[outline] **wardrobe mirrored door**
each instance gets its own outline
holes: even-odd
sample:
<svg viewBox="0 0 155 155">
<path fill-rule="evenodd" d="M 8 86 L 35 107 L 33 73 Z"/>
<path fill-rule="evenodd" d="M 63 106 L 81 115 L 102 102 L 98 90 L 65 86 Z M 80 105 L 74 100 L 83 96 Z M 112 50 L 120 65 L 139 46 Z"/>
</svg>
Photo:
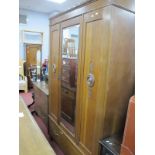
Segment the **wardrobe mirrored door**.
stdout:
<svg viewBox="0 0 155 155">
<path fill-rule="evenodd" d="M 75 131 L 75 120 L 76 102 L 77 82 L 78 64 L 78 60 L 79 40 L 79 31 L 80 25 L 75 25 L 70 27 L 62 29 L 62 43 L 61 62 L 61 106 L 60 119 L 63 124 L 70 132 L 74 133 Z"/>
</svg>

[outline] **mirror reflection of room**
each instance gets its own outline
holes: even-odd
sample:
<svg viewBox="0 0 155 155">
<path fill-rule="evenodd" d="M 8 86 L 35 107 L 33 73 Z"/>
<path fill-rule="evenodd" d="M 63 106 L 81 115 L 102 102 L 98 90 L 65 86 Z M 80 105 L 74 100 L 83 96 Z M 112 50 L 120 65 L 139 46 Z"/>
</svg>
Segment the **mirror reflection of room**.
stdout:
<svg viewBox="0 0 155 155">
<path fill-rule="evenodd" d="M 67 129 L 73 133 L 74 133 L 75 120 L 76 100 L 76 91 L 77 79 L 78 59 L 78 55 L 79 35 L 79 25 L 76 25 L 71 27 L 63 29 L 62 48 L 62 68 L 61 73 L 62 77 L 61 82 L 61 120 Z"/>
</svg>

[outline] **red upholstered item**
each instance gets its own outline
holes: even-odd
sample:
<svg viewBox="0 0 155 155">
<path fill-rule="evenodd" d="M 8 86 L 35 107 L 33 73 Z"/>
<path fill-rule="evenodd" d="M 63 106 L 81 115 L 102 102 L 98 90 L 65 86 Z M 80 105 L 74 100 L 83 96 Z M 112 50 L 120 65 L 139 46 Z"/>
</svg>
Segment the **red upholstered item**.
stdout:
<svg viewBox="0 0 155 155">
<path fill-rule="evenodd" d="M 126 121 L 124 133 L 123 137 L 123 141 L 121 145 L 121 151 L 120 155 L 135 155 L 135 96 L 132 96 L 130 99 L 128 108 Z"/>
<path fill-rule="evenodd" d="M 20 93 L 20 95 L 23 99 L 27 106 L 31 105 L 33 101 L 32 97 L 32 93 L 30 92 L 28 93 Z"/>
</svg>

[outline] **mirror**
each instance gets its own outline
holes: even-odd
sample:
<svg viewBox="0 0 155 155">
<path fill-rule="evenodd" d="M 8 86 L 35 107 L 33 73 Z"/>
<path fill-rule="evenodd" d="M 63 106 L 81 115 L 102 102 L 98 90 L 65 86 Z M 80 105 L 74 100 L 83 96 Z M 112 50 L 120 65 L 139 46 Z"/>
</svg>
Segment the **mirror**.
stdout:
<svg viewBox="0 0 155 155">
<path fill-rule="evenodd" d="M 76 93 L 77 83 L 78 63 L 78 56 L 79 36 L 79 30 L 80 26 L 78 25 L 76 25 L 71 27 L 63 29 L 62 48 L 61 74 L 61 121 L 67 129 L 73 133 L 74 133 L 75 121 L 76 101 Z"/>
</svg>

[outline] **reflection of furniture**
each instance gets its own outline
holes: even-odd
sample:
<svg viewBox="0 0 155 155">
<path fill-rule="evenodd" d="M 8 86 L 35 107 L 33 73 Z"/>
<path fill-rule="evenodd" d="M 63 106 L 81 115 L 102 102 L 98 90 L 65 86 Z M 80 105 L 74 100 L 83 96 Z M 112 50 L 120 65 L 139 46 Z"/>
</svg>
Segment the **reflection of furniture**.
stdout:
<svg viewBox="0 0 155 155">
<path fill-rule="evenodd" d="M 76 81 L 77 83 L 76 78 L 77 74 L 76 73 L 77 67 L 76 69 L 77 65 L 77 59 L 67 58 L 63 58 L 62 61 L 62 84 L 63 86 L 68 85 L 68 87 L 73 88 L 76 86 Z"/>
<path fill-rule="evenodd" d="M 19 154 L 22 155 L 55 155 L 55 153 L 52 148 L 49 144 L 39 127 L 27 108 L 22 98 L 20 96 L 19 101 L 19 110 L 20 114 L 19 123 Z M 23 117 L 22 115 L 23 112 Z"/>
<path fill-rule="evenodd" d="M 69 56 L 69 57 L 73 57 L 76 56 L 75 51 L 75 40 L 73 39 L 67 38 L 63 39 L 65 40 L 64 51 L 63 55 L 64 54 L 65 54 Z"/>
<path fill-rule="evenodd" d="M 61 103 L 62 101 L 61 110 L 61 116 L 73 125 L 75 120 L 74 121 L 75 116 L 75 112 L 76 94 L 76 87 L 77 79 L 76 81 L 77 76 L 76 72 L 77 68 L 77 59 L 73 58 L 63 58 L 62 61 L 62 75 L 61 86 L 62 84 L 61 93 Z"/>
<path fill-rule="evenodd" d="M 35 97 L 35 110 L 37 113 L 42 119 L 47 126 L 48 124 L 48 93 L 49 95 L 48 89 L 48 85 L 46 83 L 42 81 L 43 82 L 33 82 L 34 91 Z"/>
<path fill-rule="evenodd" d="M 62 117 L 72 124 L 74 123 L 74 119 L 75 115 L 74 117 L 75 113 L 74 115 L 75 105 L 75 94 L 76 96 L 75 92 L 68 89 L 64 87 L 60 90 L 62 90 L 61 94 L 62 96 L 62 100 L 61 113 Z"/>
<path fill-rule="evenodd" d="M 130 98 L 127 114 L 126 122 L 125 127 L 124 133 L 123 140 L 121 147 L 121 151 L 120 155 L 134 155 L 135 153 L 135 98 L 134 96 Z"/>
<path fill-rule="evenodd" d="M 101 148 L 101 155 L 119 155 L 120 151 L 121 139 L 122 141 L 121 136 L 117 135 L 112 135 L 114 136 L 111 136 L 102 140 L 101 142 L 100 140 Z"/>
<path fill-rule="evenodd" d="M 28 90 L 28 84 L 27 86 L 28 82 L 27 84 L 27 78 L 24 74 L 24 64 L 23 66 L 24 61 L 20 60 L 19 61 L 19 90 L 24 90 L 26 93 Z"/>
<path fill-rule="evenodd" d="M 50 34 L 51 38 L 51 47 L 49 65 L 49 93 L 49 132 L 67 155 L 79 155 L 83 154 L 88 155 L 96 155 L 100 152 L 99 147 L 99 140 L 110 136 L 123 130 L 125 117 L 125 113 L 127 109 L 128 100 L 133 92 L 134 86 L 134 13 L 130 6 L 133 6 L 133 1 L 128 0 L 124 1 L 107 1 L 99 0 L 91 2 L 87 5 L 67 13 L 53 18 L 51 20 Z M 64 56 L 63 51 L 63 43 L 65 29 L 69 36 L 79 26 L 79 33 L 78 38 L 74 41 L 79 40 L 78 55 L 78 67 L 75 109 L 74 116 L 75 114 L 74 132 L 71 132 L 69 128 L 62 122 L 61 107 L 65 105 L 62 104 L 62 98 L 64 98 L 62 94 L 63 82 L 64 78 L 69 78 L 62 75 L 62 71 L 64 68 L 62 65 Z M 68 95 L 64 94 L 68 98 L 69 94 L 73 96 L 70 92 L 67 92 Z M 70 103 L 66 102 L 65 106 Z"/>
</svg>

